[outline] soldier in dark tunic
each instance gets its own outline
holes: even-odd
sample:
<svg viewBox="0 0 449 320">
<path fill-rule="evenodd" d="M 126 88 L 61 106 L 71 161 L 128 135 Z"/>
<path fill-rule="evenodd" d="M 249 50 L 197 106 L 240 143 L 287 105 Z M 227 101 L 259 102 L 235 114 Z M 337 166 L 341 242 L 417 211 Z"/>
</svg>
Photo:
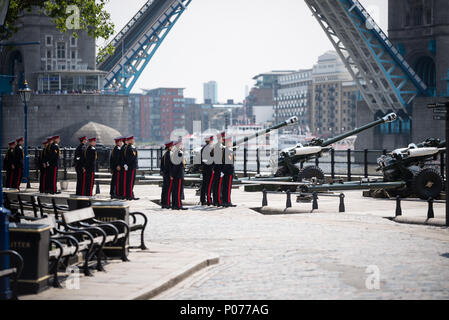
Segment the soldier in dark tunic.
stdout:
<svg viewBox="0 0 449 320">
<path fill-rule="evenodd" d="M 206 206 L 204 205 L 211 206 L 212 204 L 212 199 L 211 195 L 213 178 L 212 175 L 214 165 L 213 152 L 213 147 L 214 137 L 212 136 L 207 138 L 206 139 L 206 144 L 201 150 L 201 158 L 202 176 L 202 180 L 200 197 L 201 205 Z"/>
<path fill-rule="evenodd" d="M 183 207 L 182 203 L 183 183 L 184 178 L 185 162 L 182 141 L 179 141 L 173 149 L 170 157 L 171 161 L 171 171 L 170 175 L 173 181 L 172 202 L 172 210 L 188 210 Z"/>
<path fill-rule="evenodd" d="M 171 205 L 171 196 L 173 185 L 173 181 L 170 176 L 171 166 L 171 160 L 170 158 L 172 149 L 174 144 L 173 142 L 168 142 L 165 146 L 166 151 L 161 159 L 161 169 L 160 171 L 163 178 L 162 188 L 161 193 L 161 207 L 164 209 L 170 209 Z"/>
<path fill-rule="evenodd" d="M 138 168 L 138 153 L 137 149 L 134 144 L 134 136 L 126 138 L 128 145 L 125 152 L 124 165 L 125 169 L 126 179 L 126 192 L 125 192 L 127 200 L 139 200 L 139 198 L 136 198 L 133 191 L 135 182 L 136 172 Z"/>
<path fill-rule="evenodd" d="M 53 194 L 60 193 L 57 189 L 59 160 L 61 156 L 61 152 L 59 147 L 60 137 L 58 136 L 52 136 L 52 143 L 49 148 L 47 155 L 47 162 L 48 166 L 47 171 L 47 182 L 46 182 L 48 193 Z"/>
<path fill-rule="evenodd" d="M 13 160 L 14 167 L 14 171 L 13 184 L 12 188 L 19 190 L 20 190 L 20 185 L 22 181 L 24 165 L 24 148 L 23 150 L 24 138 L 22 137 L 16 140 L 17 143 L 14 149 L 14 162 Z"/>
<path fill-rule="evenodd" d="M 224 137 L 226 136 L 224 132 L 216 136 L 218 140 L 214 147 L 214 158 L 213 181 L 213 205 L 218 207 L 222 206 L 222 201 L 221 197 L 223 177 L 222 171 L 223 165 L 223 157 L 224 147 L 222 143 Z"/>
<path fill-rule="evenodd" d="M 53 143 L 53 137 L 48 137 L 47 140 L 47 145 L 45 149 L 45 161 L 46 161 L 44 166 L 45 180 L 43 183 L 44 183 L 44 193 L 50 193 L 51 189 L 51 184 L 49 178 L 50 164 L 49 160 L 50 150 Z"/>
<path fill-rule="evenodd" d="M 120 174 L 122 169 L 123 161 L 123 154 L 121 151 L 123 144 L 123 137 L 119 137 L 114 139 L 116 144 L 114 148 L 111 153 L 110 160 L 110 170 L 112 174 L 110 189 L 110 195 L 112 199 L 118 199 L 122 196 L 119 195 L 120 189 L 119 184 L 120 178 Z"/>
<path fill-rule="evenodd" d="M 39 192 L 41 193 L 45 193 L 46 189 L 45 182 L 46 184 L 46 171 L 47 161 L 46 156 L 48 143 L 48 139 L 42 142 L 42 149 L 39 154 L 38 164 L 40 173 L 39 178 Z"/>
<path fill-rule="evenodd" d="M 14 175 L 14 152 L 16 144 L 15 140 L 8 143 L 8 149 L 5 156 L 3 163 L 4 168 L 6 171 L 6 175 L 5 180 L 3 184 L 5 188 L 13 188 L 14 182 L 13 183 Z"/>
<path fill-rule="evenodd" d="M 84 196 L 93 196 L 93 190 L 95 175 L 96 165 L 97 157 L 98 159 L 96 148 L 95 149 L 96 143 L 96 138 L 94 137 L 89 139 L 88 138 L 89 145 L 86 149 L 84 153 L 85 162 L 84 164 L 86 172 L 86 175 L 84 191 Z"/>
<path fill-rule="evenodd" d="M 84 163 L 85 160 L 84 157 L 85 146 L 87 142 L 87 138 L 88 137 L 84 136 L 79 138 L 80 144 L 76 149 L 75 151 L 74 160 L 74 165 L 76 172 L 77 176 L 76 191 L 76 195 L 82 196 L 83 194 L 83 188 L 85 184 L 86 174 Z"/>
<path fill-rule="evenodd" d="M 228 137 L 225 140 L 225 148 L 223 154 L 223 166 L 222 171 L 223 177 L 222 192 L 221 196 L 223 207 L 235 207 L 231 201 L 232 183 L 234 175 L 234 169 L 235 155 L 232 138 Z"/>
</svg>

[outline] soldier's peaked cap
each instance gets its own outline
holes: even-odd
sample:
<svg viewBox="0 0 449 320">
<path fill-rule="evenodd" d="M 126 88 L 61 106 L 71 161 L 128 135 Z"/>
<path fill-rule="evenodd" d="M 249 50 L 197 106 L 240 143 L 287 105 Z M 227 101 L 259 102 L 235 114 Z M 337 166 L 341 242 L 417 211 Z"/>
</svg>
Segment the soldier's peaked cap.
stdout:
<svg viewBox="0 0 449 320">
<path fill-rule="evenodd" d="M 79 138 L 79 142 L 80 140 L 81 142 L 85 140 L 87 140 L 87 136 L 83 136 Z"/>
<path fill-rule="evenodd" d="M 24 141 L 24 137 L 20 137 L 16 139 L 17 142 Z"/>
<path fill-rule="evenodd" d="M 133 140 L 134 138 L 134 136 L 128 136 L 130 137 L 126 137 L 125 140 Z"/>
<path fill-rule="evenodd" d="M 91 137 L 93 138 L 89 138 L 88 141 L 91 142 L 95 141 L 98 139 L 95 137 Z"/>
<path fill-rule="evenodd" d="M 8 144 L 8 145 L 12 145 L 16 143 L 15 139 L 14 141 L 10 141 Z"/>
<path fill-rule="evenodd" d="M 51 138 L 53 139 L 57 139 L 61 137 L 58 135 L 56 135 Z"/>
<path fill-rule="evenodd" d="M 171 140 L 170 142 L 165 144 L 166 149 L 167 149 L 173 146 L 174 144 L 173 140 L 172 142 Z"/>
<path fill-rule="evenodd" d="M 114 139 L 116 143 L 117 142 L 123 141 L 123 137 L 117 137 Z"/>
</svg>

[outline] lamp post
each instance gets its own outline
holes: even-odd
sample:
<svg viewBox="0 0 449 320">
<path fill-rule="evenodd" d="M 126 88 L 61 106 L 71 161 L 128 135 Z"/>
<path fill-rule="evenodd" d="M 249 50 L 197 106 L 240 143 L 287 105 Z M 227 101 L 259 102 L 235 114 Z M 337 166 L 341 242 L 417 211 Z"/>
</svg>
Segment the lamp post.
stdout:
<svg viewBox="0 0 449 320">
<path fill-rule="evenodd" d="M 23 88 L 18 90 L 21 99 L 24 105 L 24 138 L 25 142 L 24 147 L 24 152 L 25 156 L 24 161 L 24 179 L 26 179 L 27 184 L 27 188 L 30 188 L 29 171 L 29 165 L 28 142 L 28 103 L 30 102 L 32 91 L 28 86 L 28 84 L 26 80 L 25 80 Z"/>
</svg>

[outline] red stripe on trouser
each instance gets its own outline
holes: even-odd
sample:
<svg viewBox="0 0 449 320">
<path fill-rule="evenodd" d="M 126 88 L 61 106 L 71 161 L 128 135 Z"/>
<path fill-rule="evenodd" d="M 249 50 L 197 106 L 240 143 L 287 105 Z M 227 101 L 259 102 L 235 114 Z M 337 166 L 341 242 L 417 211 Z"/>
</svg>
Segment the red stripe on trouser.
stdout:
<svg viewBox="0 0 449 320">
<path fill-rule="evenodd" d="M 135 171 L 134 169 L 131 176 L 131 180 L 129 188 L 129 193 L 130 193 L 129 197 L 134 198 L 133 190 L 133 186 L 134 178 Z"/>
<path fill-rule="evenodd" d="M 170 179 L 170 185 L 168 190 L 167 201 L 167 206 L 170 206 L 170 196 L 171 190 L 173 183 L 173 179 Z"/>
<path fill-rule="evenodd" d="M 83 174 L 83 178 L 82 191 L 82 195 L 85 196 L 85 183 L 86 173 L 84 170 Z"/>
<path fill-rule="evenodd" d="M 124 176 L 123 181 L 123 197 L 126 197 L 126 171 L 124 171 L 124 175 L 122 176 Z"/>
<path fill-rule="evenodd" d="M 55 171 L 53 185 L 53 192 L 56 193 L 56 187 L 57 171 L 57 167 L 55 167 Z"/>
<path fill-rule="evenodd" d="M 221 203 L 221 187 L 223 179 L 221 176 L 220 178 L 218 192 L 218 201 L 220 205 Z"/>
<path fill-rule="evenodd" d="M 118 195 L 119 195 L 119 183 L 120 173 L 121 172 L 117 171 L 116 176 L 116 190 L 115 194 Z"/>
<path fill-rule="evenodd" d="M 93 187 L 94 177 L 94 173 L 92 173 L 91 181 L 90 190 L 90 196 L 92 196 Z"/>
<path fill-rule="evenodd" d="M 208 190 L 208 201 L 210 205 L 211 202 L 211 189 L 214 176 L 214 171 L 212 171 L 211 179 L 210 180 Z"/>
<path fill-rule="evenodd" d="M 19 191 L 20 187 L 21 173 L 21 168 L 19 168 L 19 170 L 17 182 L 17 188 Z"/>
<path fill-rule="evenodd" d="M 228 203 L 232 202 L 230 200 L 231 189 L 232 179 L 232 174 L 229 178 L 229 182 L 228 193 Z"/>
<path fill-rule="evenodd" d="M 180 199 L 181 193 L 181 179 L 179 179 L 178 192 L 178 206 L 180 209 L 181 205 L 181 201 Z"/>
</svg>

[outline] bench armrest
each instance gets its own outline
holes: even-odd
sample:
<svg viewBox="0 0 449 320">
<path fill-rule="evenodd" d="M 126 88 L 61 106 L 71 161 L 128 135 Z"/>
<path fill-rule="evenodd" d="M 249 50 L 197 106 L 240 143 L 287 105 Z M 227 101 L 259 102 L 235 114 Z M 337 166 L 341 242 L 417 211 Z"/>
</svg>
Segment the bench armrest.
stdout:
<svg viewBox="0 0 449 320">
<path fill-rule="evenodd" d="M 120 226 L 124 227 L 125 231 L 126 238 L 127 237 L 128 237 L 130 230 L 128 225 L 125 221 L 121 220 L 116 220 L 109 223 L 108 224 Z M 94 222 L 97 221 L 100 223 L 104 223 L 103 222 L 95 219 L 92 219 Z M 117 237 L 118 235 L 118 228 L 117 230 Z"/>
<path fill-rule="evenodd" d="M 101 248 L 104 244 L 107 236 L 105 232 L 100 228 L 92 226 L 88 227 L 82 227 L 80 228 L 69 225 L 65 225 L 69 230 L 74 231 L 78 231 L 76 232 L 82 231 L 86 231 L 90 234 L 91 234 L 92 243 L 94 243 L 94 239 L 93 236 L 94 234 L 98 234 L 102 236 L 103 240 L 102 238 Z"/>
<path fill-rule="evenodd" d="M 136 215 L 137 216 L 139 216 L 143 218 L 144 219 L 143 228 L 145 229 L 146 226 L 148 222 L 148 219 L 146 215 L 140 212 L 132 212 L 129 214 L 133 219 L 133 223 L 134 225 L 137 221 Z"/>
<path fill-rule="evenodd" d="M 21 255 L 15 251 L 11 250 L 3 250 L 5 251 L 0 251 L 0 256 L 9 256 L 13 260 L 15 261 L 14 265 L 16 266 L 16 279 L 20 277 L 21 274 L 23 269 L 24 261 Z"/>
<path fill-rule="evenodd" d="M 71 255 L 69 256 L 73 257 L 74 256 L 78 253 L 79 249 L 79 244 L 75 237 L 68 235 L 64 235 L 66 236 L 55 236 L 51 237 L 52 240 L 56 240 L 57 241 L 62 240 L 66 240 L 74 246 L 76 247 L 76 248 L 75 252 Z"/>
<path fill-rule="evenodd" d="M 114 244 L 117 240 L 119 233 L 118 229 L 111 224 L 107 223 L 94 223 L 93 219 L 88 220 L 92 222 L 92 224 L 81 222 L 80 223 L 81 226 L 90 227 L 95 227 L 100 228 L 104 232 L 106 236 L 108 235 L 107 230 L 113 231 L 111 235 L 114 235 L 114 239 L 113 242 Z"/>
<path fill-rule="evenodd" d="M 88 237 L 90 242 L 89 247 L 90 247 L 93 245 L 94 241 L 93 236 L 88 232 L 84 230 L 75 231 L 71 231 L 69 232 L 56 229 L 55 230 L 57 234 L 59 234 L 71 236 L 80 236 L 81 240 L 82 240 L 84 235 Z"/>
</svg>

